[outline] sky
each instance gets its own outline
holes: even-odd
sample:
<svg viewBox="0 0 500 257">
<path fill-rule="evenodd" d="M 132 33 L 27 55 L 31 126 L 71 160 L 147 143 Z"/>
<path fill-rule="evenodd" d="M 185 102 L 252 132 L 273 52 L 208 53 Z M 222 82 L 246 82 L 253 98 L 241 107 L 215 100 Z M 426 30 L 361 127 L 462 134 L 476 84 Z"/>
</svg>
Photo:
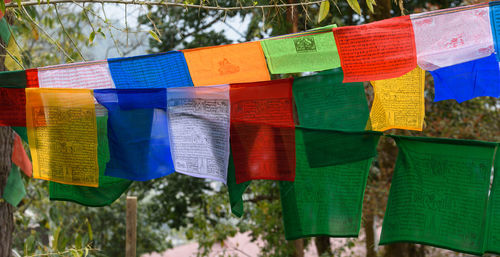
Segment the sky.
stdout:
<svg viewBox="0 0 500 257">
<path fill-rule="evenodd" d="M 243 34 L 246 30 L 250 21 L 250 17 L 247 17 L 242 23 L 240 16 L 236 16 L 232 18 L 227 18 L 225 22 L 217 22 L 213 27 L 216 31 L 220 31 L 224 30 L 226 36 L 233 41 L 241 40 L 242 36 L 237 31 Z M 96 39 L 95 46 L 86 50 L 85 55 L 90 55 L 92 60 L 99 60 L 109 58 L 120 57 L 120 55 L 114 46 L 113 40 L 109 36 L 109 31 L 105 30 L 107 36 L 106 39 Z M 126 55 L 131 56 L 147 54 L 147 50 L 149 49 L 149 38 L 152 38 L 147 31 L 151 28 L 144 26 L 140 29 L 145 31 L 137 34 L 129 34 L 129 42 L 132 43 L 140 42 L 142 44 L 136 49 Z M 117 27 L 125 28 L 125 5 L 115 4 L 106 4 L 105 9 L 108 19 L 113 20 Z M 135 28 L 139 25 L 137 20 L 139 16 L 146 13 L 146 7 L 130 5 L 127 8 L 127 23 L 130 28 Z M 125 42 L 126 40 L 126 33 L 114 30 L 112 31 L 116 39 Z"/>
</svg>

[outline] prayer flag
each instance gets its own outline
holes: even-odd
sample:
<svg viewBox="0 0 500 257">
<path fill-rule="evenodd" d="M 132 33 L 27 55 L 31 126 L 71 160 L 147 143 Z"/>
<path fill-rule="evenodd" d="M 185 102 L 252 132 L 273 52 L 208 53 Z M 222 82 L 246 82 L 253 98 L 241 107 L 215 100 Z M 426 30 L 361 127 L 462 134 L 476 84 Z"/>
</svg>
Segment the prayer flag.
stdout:
<svg viewBox="0 0 500 257">
<path fill-rule="evenodd" d="M 344 73 L 344 82 L 358 82 L 387 79 L 401 76 L 413 70 L 416 66 L 416 55 L 414 35 L 411 21 L 409 16 L 402 16 L 357 26 L 349 26 L 333 28 L 334 35 Z"/>
<path fill-rule="evenodd" d="M 11 37 L 6 49 L 10 54 L 6 53 L 6 55 L 4 61 L 4 65 L 7 70 L 11 70 L 11 71 L 24 69 L 23 68 L 22 64 L 22 60 L 20 50 L 16 42 L 13 37 Z"/>
<path fill-rule="evenodd" d="M 19 168 L 12 164 L 12 168 L 8 176 L 6 184 L 3 193 L 2 198 L 4 198 L 6 202 L 10 203 L 12 206 L 16 207 L 26 195 L 25 186 L 23 182 Z"/>
<path fill-rule="evenodd" d="M 122 58 L 114 58 L 108 59 L 108 63 L 111 75 L 117 88 L 121 89 L 132 88 L 158 88 L 181 87 L 186 87 L 193 86 L 185 58 L 183 53 L 178 51 L 171 51 L 165 53 L 153 54 Z"/>
<path fill-rule="evenodd" d="M 11 34 L 7 20 L 2 18 L 2 15 L 0 10 L 0 38 L 2 42 L 3 45 L 7 45 L 10 40 Z"/>
<path fill-rule="evenodd" d="M 199 87 L 170 88 L 167 90 L 168 108 L 168 121 L 170 132 L 170 140 L 172 147 L 172 156 L 176 172 L 196 177 L 207 178 L 212 179 L 226 183 L 229 157 L 230 151 L 229 139 L 230 131 L 230 118 L 229 85 L 223 86 Z"/>
<path fill-rule="evenodd" d="M 0 11 L 0 19 L 2 19 L 4 15 L 2 11 Z M 5 5 L 6 3 L 10 3 L 12 1 L 10 0 L 4 0 Z"/>
<path fill-rule="evenodd" d="M 496 53 L 500 54 L 500 1 L 491 1 L 493 2 L 489 2 L 489 11 L 491 27 L 493 37 L 493 41 Z M 500 56 L 496 56 L 497 61 L 500 61 Z"/>
<path fill-rule="evenodd" d="M 425 244 L 461 252 L 479 255 L 483 254 L 486 221 L 485 217 L 493 155 L 497 143 L 468 140 L 397 136 L 391 136 L 397 143 L 399 151 L 388 200 L 387 208 L 384 218 L 380 243 L 382 245 L 398 242 L 408 242 Z"/>
<path fill-rule="evenodd" d="M 295 132 L 296 138 L 296 177 L 294 182 L 280 181 L 280 194 L 283 211 L 283 218 L 286 240 L 292 240 L 307 237 L 319 236 L 342 237 L 357 237 L 359 232 L 361 219 L 364 191 L 372 158 L 354 162 L 332 166 L 317 168 L 311 167 L 308 161 L 302 130 L 298 127 Z"/>
<path fill-rule="evenodd" d="M 23 127 L 11 127 L 21 138 L 24 142 L 28 142 L 27 129 L 24 125 Z"/>
<path fill-rule="evenodd" d="M 487 57 L 475 60 L 438 69 L 430 72 L 434 79 L 435 96 L 434 99 L 435 102 L 443 100 L 455 99 L 460 103 L 476 97 L 485 96 L 500 97 L 500 70 L 499 65 L 494 54 Z"/>
<path fill-rule="evenodd" d="M 29 144 L 33 162 L 33 177 L 65 184 L 98 187 L 99 171 L 97 157 L 97 140 L 96 117 L 92 90 L 86 89 L 52 89 L 26 88 L 26 118 Z"/>
<path fill-rule="evenodd" d="M 248 181 L 238 184 L 236 181 L 236 176 L 234 163 L 232 155 L 233 155 L 231 150 L 231 154 L 229 158 L 228 173 L 227 184 L 230 203 L 231 208 L 231 212 L 236 216 L 241 218 L 244 213 L 243 201 L 242 197 L 245 191 L 248 187 L 252 181 Z"/>
<path fill-rule="evenodd" d="M 363 83 L 342 83 L 343 77 L 341 68 L 322 72 L 315 75 L 296 78 L 293 83 L 293 94 L 296 105 L 299 123 L 303 127 L 342 130 L 352 130 L 357 131 L 364 130 L 368 119 L 369 111 L 364 89 Z"/>
<path fill-rule="evenodd" d="M 75 202 L 82 205 L 96 207 L 109 205 L 117 199 L 128 189 L 132 182 L 133 181 L 106 176 L 105 175 L 106 164 L 110 158 L 107 133 L 107 116 L 102 117 L 97 117 L 98 153 L 99 177 L 99 187 L 96 188 L 90 187 L 71 185 L 67 185 L 54 182 L 50 182 L 49 186 L 50 196 L 50 200 L 69 201 Z"/>
<path fill-rule="evenodd" d="M 417 67 L 410 72 L 398 78 L 376 81 L 371 81 L 374 91 L 374 98 L 370 115 L 369 125 L 367 125 L 368 129 L 379 131 L 383 131 L 394 128 L 400 129 L 415 130 L 421 131 L 422 130 L 425 113 L 425 101 L 424 97 L 425 77 L 425 71 Z"/>
<path fill-rule="evenodd" d="M 340 61 L 332 30 L 336 25 L 314 29 L 303 33 L 292 34 L 268 39 L 260 41 L 263 50 L 266 58 L 269 69 L 272 74 L 308 72 L 325 70 L 340 67 Z"/>
<path fill-rule="evenodd" d="M 34 68 L 36 69 L 29 69 L 25 70 L 26 74 L 26 87 L 29 88 L 37 88 L 39 87 L 38 74 L 38 69 Z"/>
<path fill-rule="evenodd" d="M 301 128 L 301 141 L 299 141 L 305 145 L 305 151 L 311 168 L 330 166 L 349 163 L 375 157 L 377 154 L 377 144 L 382 133 L 373 131 L 354 131 L 350 132 L 342 131 L 318 129 L 311 129 Z"/>
<path fill-rule="evenodd" d="M 138 181 L 144 181 L 162 177 L 174 173 L 174 167 L 171 156 L 168 127 L 166 89 L 103 89 L 94 91 L 94 95 L 98 102 L 108 109 L 108 135 L 110 154 L 110 160 L 107 164 L 105 175 Z"/>
<path fill-rule="evenodd" d="M 494 52 L 492 34 L 488 7 L 480 4 L 436 11 L 410 15 L 415 35 L 417 58 L 418 65 L 425 70 L 433 70 L 489 56 Z"/>
<path fill-rule="evenodd" d="M 270 76 L 267 67 L 263 51 L 259 42 L 249 42 L 243 43 L 183 50 L 192 79 L 195 86 L 219 85 L 223 84 L 262 81 L 270 80 Z"/>
<path fill-rule="evenodd" d="M 25 71 L 23 70 L 20 70 L 16 71 L 8 71 L 0 72 L 0 87 L 7 88 L 26 88 L 27 84 L 27 80 Z"/>
<path fill-rule="evenodd" d="M 293 111 L 292 84 L 291 78 L 266 82 L 242 84 L 232 84 L 230 90 L 231 112 L 231 142 L 236 173 L 236 183 L 240 183 L 256 179 L 282 180 L 293 181 L 295 174 L 295 143 Z"/>
<path fill-rule="evenodd" d="M 38 72 L 39 88 L 80 88 L 91 89 L 116 88 L 111 77 L 107 61 L 94 61 L 92 62 L 86 62 L 66 64 L 38 68 Z"/>
<path fill-rule="evenodd" d="M 17 126 L 26 127 L 26 106 L 25 88 L 0 88 L 0 126 Z"/>
<path fill-rule="evenodd" d="M 11 158 L 12 162 L 16 165 L 24 172 L 26 176 L 31 177 L 32 177 L 32 164 L 24 148 L 23 144 L 19 135 L 15 134 L 12 151 L 12 155 Z"/>
<path fill-rule="evenodd" d="M 485 238 L 485 252 L 491 253 L 500 254 L 500 195 L 500 144 L 497 145 L 494 167 L 494 174 L 493 185 L 492 185 L 488 203 L 487 222 L 487 232 Z"/>
</svg>

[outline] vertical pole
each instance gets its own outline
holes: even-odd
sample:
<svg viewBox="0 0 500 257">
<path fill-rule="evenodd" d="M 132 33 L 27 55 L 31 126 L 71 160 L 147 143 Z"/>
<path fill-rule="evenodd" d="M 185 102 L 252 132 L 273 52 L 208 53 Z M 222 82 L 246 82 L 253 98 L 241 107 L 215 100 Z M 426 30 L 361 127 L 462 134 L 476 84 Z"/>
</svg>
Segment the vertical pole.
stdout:
<svg viewBox="0 0 500 257">
<path fill-rule="evenodd" d="M 127 196 L 126 207 L 126 257 L 136 257 L 136 239 L 137 219 L 137 197 L 133 196 Z"/>
</svg>

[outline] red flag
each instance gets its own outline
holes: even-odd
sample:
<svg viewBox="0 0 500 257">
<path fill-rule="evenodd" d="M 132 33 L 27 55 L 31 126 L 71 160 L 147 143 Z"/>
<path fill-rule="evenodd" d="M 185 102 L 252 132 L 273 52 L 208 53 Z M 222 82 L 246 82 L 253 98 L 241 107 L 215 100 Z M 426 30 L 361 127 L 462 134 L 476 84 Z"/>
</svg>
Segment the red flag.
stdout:
<svg viewBox="0 0 500 257">
<path fill-rule="evenodd" d="M 235 167 L 236 183 L 242 183 L 250 180 L 259 179 L 293 181 L 295 177 L 295 130 L 293 110 L 292 85 L 292 79 L 286 79 L 255 83 L 233 84 L 230 89 L 231 111 L 231 135 L 230 135 L 232 151 Z"/>
<path fill-rule="evenodd" d="M 15 134 L 15 138 L 13 144 L 12 156 L 11 158 L 13 163 L 19 167 L 28 177 L 32 177 L 32 164 L 23 146 L 22 141 L 19 135 Z"/>
<path fill-rule="evenodd" d="M 344 73 L 344 83 L 349 82 L 358 82 L 387 79 L 392 78 L 399 77 L 411 71 L 417 66 L 415 41 L 412 23 L 409 16 L 402 16 L 358 26 L 350 26 L 333 28 L 334 35 L 340 57 L 342 69 Z"/>
</svg>

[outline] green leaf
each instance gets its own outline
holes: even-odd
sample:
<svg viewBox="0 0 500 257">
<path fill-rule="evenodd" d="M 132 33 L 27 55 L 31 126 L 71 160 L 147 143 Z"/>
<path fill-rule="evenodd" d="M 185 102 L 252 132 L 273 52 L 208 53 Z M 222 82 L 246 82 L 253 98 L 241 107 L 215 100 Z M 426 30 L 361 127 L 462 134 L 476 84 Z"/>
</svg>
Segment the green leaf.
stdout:
<svg viewBox="0 0 500 257">
<path fill-rule="evenodd" d="M 6 9 L 5 5 L 5 1 L 4 0 L 0 0 L 0 11 L 5 14 Z"/>
<path fill-rule="evenodd" d="M 329 0 L 326 0 L 321 3 L 318 16 L 318 20 L 317 22 L 319 23 L 326 18 L 329 12 L 330 6 Z M 368 1 L 370 0 L 366 0 Z"/>
<path fill-rule="evenodd" d="M 18 7 L 21 8 L 21 0 L 16 0 Z"/>
<path fill-rule="evenodd" d="M 89 240 L 91 240 L 92 242 L 93 238 L 93 234 L 91 225 L 89 221 L 87 219 L 88 230 Z"/>
<path fill-rule="evenodd" d="M 71 249 L 71 252 L 74 257 L 80 257 L 80 255 L 78 251 L 74 249 Z"/>
<path fill-rule="evenodd" d="M 347 1 L 349 5 L 356 13 L 361 15 L 361 11 L 360 6 L 357 0 L 347 0 Z"/>
<path fill-rule="evenodd" d="M 92 44 L 95 38 L 95 31 L 92 31 L 90 34 L 89 38 L 88 41 L 89 39 L 89 44 Z"/>
<path fill-rule="evenodd" d="M 162 41 L 161 41 L 156 33 L 157 32 L 155 32 L 152 30 L 150 30 L 149 33 L 154 39 L 160 43 L 162 43 Z"/>
<path fill-rule="evenodd" d="M 53 250 L 56 250 L 57 252 L 58 244 L 59 236 L 61 231 L 61 227 L 57 227 L 56 231 L 54 233 L 52 242 L 52 246 Z"/>
</svg>

